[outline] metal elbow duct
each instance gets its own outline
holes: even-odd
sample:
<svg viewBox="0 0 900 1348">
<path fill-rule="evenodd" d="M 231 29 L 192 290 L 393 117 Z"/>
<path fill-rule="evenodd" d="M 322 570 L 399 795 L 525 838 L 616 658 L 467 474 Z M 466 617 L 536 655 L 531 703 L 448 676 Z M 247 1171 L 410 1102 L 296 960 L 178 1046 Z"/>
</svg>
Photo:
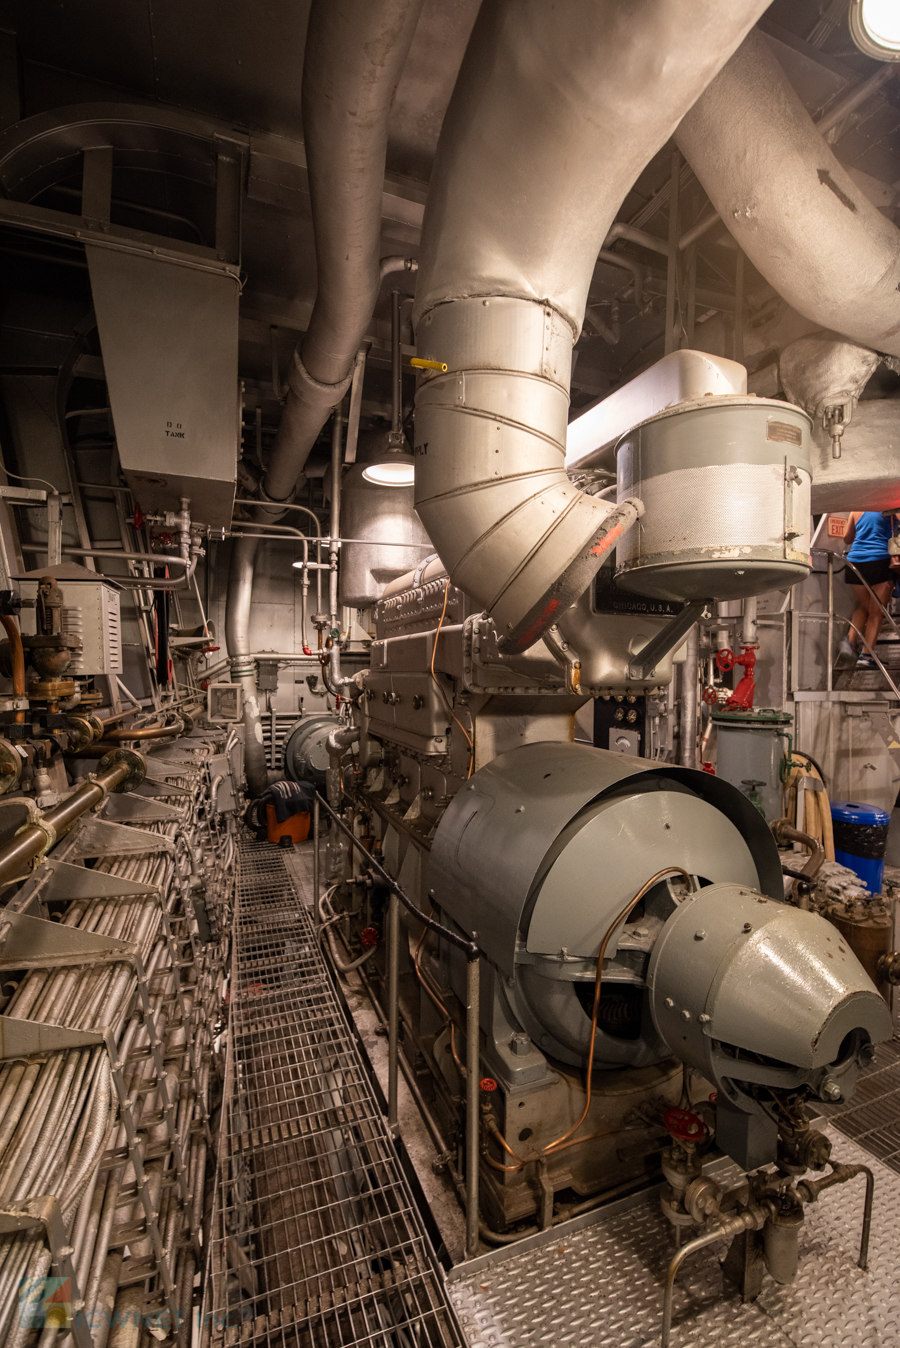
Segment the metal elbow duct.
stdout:
<svg viewBox="0 0 900 1348">
<path fill-rule="evenodd" d="M 608 551 L 640 514 L 639 502 L 610 503 L 581 494 L 563 469 L 572 345 L 580 331 L 593 267 L 619 206 L 639 173 L 766 8 L 765 0 L 744 0 L 724 6 L 713 0 L 647 0 L 624 7 L 613 0 L 568 0 L 550 7 L 542 0 L 496 0 L 481 7 L 444 122 L 426 208 L 414 316 L 419 356 L 446 364 L 447 373 L 425 374 L 417 397 L 416 508 L 453 581 L 493 614 L 505 651 L 527 650 L 586 588 Z"/>
<path fill-rule="evenodd" d="M 308 330 L 295 352 L 288 380 L 289 389 L 276 440 L 262 483 L 262 498 L 278 502 L 288 501 L 312 447 L 332 408 L 340 402 L 349 385 L 354 361 L 370 320 L 381 282 L 379 251 L 388 113 L 421 10 L 421 0 L 314 0 L 309 18 L 302 82 L 302 109 L 317 259 L 317 294 Z"/>
<path fill-rule="evenodd" d="M 268 788 L 268 773 L 259 708 L 255 660 L 251 656 L 249 628 L 255 560 L 260 540 L 252 536 L 233 539 L 226 602 L 226 643 L 231 662 L 231 681 L 240 684 L 243 690 L 244 758 L 248 789 L 253 799 L 259 796 Z"/>
<path fill-rule="evenodd" d="M 752 32 L 687 114 L 676 133 L 676 141 L 730 232 L 757 269 L 789 304 L 808 319 L 882 352 L 900 356 L 900 231 L 868 200 L 829 149 L 762 34 Z"/>
</svg>

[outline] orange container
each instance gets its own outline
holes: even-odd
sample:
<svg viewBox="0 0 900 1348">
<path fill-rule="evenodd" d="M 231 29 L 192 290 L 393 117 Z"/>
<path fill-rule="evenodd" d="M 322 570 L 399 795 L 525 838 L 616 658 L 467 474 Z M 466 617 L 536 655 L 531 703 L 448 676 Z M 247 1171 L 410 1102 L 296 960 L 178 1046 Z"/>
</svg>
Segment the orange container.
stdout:
<svg viewBox="0 0 900 1348">
<path fill-rule="evenodd" d="M 266 812 L 268 827 L 267 835 L 269 843 L 278 844 L 281 837 L 289 837 L 293 843 L 305 841 L 308 837 L 310 825 L 310 812 L 300 812 L 288 817 L 282 824 L 277 821 L 276 812 L 273 805 L 267 803 Z"/>
</svg>

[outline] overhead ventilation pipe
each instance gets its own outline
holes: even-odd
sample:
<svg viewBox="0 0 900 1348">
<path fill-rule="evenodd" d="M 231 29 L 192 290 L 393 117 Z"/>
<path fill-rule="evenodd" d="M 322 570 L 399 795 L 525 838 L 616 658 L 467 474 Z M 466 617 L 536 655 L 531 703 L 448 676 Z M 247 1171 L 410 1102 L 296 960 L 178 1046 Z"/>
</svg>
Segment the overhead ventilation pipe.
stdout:
<svg viewBox="0 0 900 1348">
<path fill-rule="evenodd" d="M 581 329 L 592 270 L 618 208 L 637 176 L 767 7 L 766 0 L 639 0 L 626 6 L 615 0 L 494 0 L 481 6 L 443 125 L 425 213 L 414 316 L 418 356 L 447 365 L 446 373 L 425 373 L 417 398 L 416 508 L 453 582 L 491 611 L 506 651 L 527 650 L 586 588 L 608 551 L 641 511 L 632 501 L 616 506 L 578 492 L 563 470 L 572 346 Z"/>
<path fill-rule="evenodd" d="M 274 446 L 261 485 L 261 497 L 281 503 L 289 500 L 312 447 L 327 418 L 349 387 L 354 361 L 372 315 L 380 284 L 380 241 L 388 114 L 421 10 L 423 0 L 313 0 L 308 26 L 302 82 L 302 112 L 317 261 L 317 294 L 309 326 L 294 354 L 288 379 L 288 392 Z"/>
<path fill-rule="evenodd" d="M 900 356 L 900 230 L 879 211 L 852 180 L 826 144 L 762 34 L 753 31 L 684 118 L 676 134 L 677 143 L 735 240 L 761 274 L 793 308 L 810 320 L 881 352 Z"/>
<path fill-rule="evenodd" d="M 389 110 L 422 7 L 422 0 L 313 0 L 308 23 L 302 83 L 302 111 L 317 262 L 317 292 L 308 330 L 295 351 L 288 380 L 288 391 L 276 439 L 258 491 L 262 504 L 254 517 L 271 522 L 284 512 L 275 508 L 288 502 L 323 425 L 348 388 L 356 355 L 369 324 L 381 282 L 380 251 L 383 184 Z M 233 660 L 232 679 L 244 688 L 245 761 L 249 790 L 256 796 L 266 789 L 268 778 L 259 712 L 255 662 L 250 659 L 249 620 L 257 542 L 246 538 L 232 544 L 226 616 L 227 647 Z"/>
</svg>

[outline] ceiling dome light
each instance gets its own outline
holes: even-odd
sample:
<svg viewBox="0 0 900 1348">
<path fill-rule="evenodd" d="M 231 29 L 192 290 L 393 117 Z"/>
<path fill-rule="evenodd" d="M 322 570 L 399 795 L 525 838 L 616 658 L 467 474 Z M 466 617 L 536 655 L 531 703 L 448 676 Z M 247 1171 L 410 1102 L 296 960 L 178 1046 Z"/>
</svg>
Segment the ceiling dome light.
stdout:
<svg viewBox="0 0 900 1348">
<path fill-rule="evenodd" d="M 395 453 L 386 456 L 378 461 L 370 463 L 364 468 L 363 477 L 367 481 L 381 486 L 394 487 L 408 487 L 414 484 L 414 461 L 412 455 Z"/>
<path fill-rule="evenodd" d="M 897 0 L 852 0 L 849 16 L 850 33 L 856 46 L 866 55 L 882 61 L 900 61 L 900 5 Z"/>
</svg>

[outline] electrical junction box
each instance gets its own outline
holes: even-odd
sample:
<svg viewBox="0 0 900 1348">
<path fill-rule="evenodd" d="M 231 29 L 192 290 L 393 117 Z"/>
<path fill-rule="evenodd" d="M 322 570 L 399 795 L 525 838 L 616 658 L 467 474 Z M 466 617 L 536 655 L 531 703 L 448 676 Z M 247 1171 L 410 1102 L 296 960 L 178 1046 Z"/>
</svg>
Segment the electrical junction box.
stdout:
<svg viewBox="0 0 900 1348">
<path fill-rule="evenodd" d="M 123 669 L 121 623 L 119 590 L 101 578 L 85 580 L 58 576 L 57 580 L 63 596 L 62 626 L 65 633 L 78 635 L 82 642 L 82 651 L 74 653 L 68 673 L 72 675 L 120 675 Z M 20 614 L 20 624 L 23 635 L 34 635 L 36 630 L 36 602 L 39 580 L 26 578 L 20 581 L 20 591 L 23 604 Z M 53 574 L 53 568 L 49 568 L 44 574 Z M 96 575 L 80 567 L 89 576 Z"/>
<path fill-rule="evenodd" d="M 242 716 L 242 691 L 241 685 L 229 682 L 210 684 L 207 692 L 208 702 L 207 711 L 208 719 L 212 722 L 235 722 L 240 720 Z"/>
</svg>

